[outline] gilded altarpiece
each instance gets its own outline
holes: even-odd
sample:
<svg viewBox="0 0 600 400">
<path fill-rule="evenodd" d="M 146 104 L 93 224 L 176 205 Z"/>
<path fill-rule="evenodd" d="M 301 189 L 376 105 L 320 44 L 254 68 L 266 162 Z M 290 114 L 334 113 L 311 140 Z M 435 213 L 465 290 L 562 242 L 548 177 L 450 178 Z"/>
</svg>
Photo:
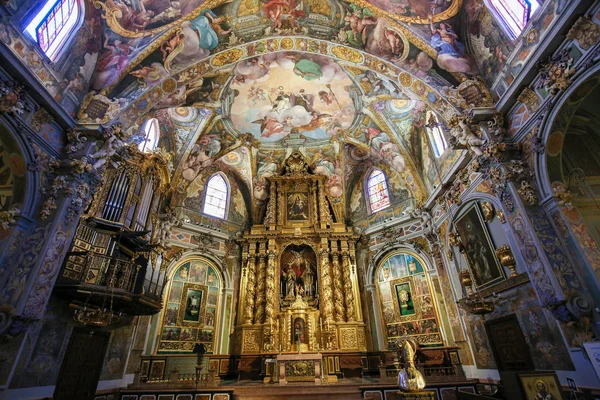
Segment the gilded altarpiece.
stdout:
<svg viewBox="0 0 600 400">
<path fill-rule="evenodd" d="M 325 186 L 326 177 L 313 174 L 301 153 L 293 152 L 281 167 L 281 175 L 268 177 L 270 193 L 265 209 L 264 219 L 249 229 L 240 241 L 242 248 L 242 281 L 234 349 L 242 355 L 331 351 L 358 352 L 366 351 L 365 335 L 356 270 L 355 244 L 358 238 L 344 223 L 341 208 L 328 197 Z"/>
</svg>

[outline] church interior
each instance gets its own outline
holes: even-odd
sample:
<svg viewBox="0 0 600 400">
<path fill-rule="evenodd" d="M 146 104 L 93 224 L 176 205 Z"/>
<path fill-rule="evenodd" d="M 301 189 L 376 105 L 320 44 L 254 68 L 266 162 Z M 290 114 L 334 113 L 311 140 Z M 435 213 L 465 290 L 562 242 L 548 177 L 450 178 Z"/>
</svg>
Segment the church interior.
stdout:
<svg viewBox="0 0 600 400">
<path fill-rule="evenodd" d="M 294 399 L 437 400 L 476 399 L 545 400 L 600 399 L 600 197 L 600 67 L 600 1 L 583 0 L 0 0 L 0 400 L 279 400 Z"/>
</svg>

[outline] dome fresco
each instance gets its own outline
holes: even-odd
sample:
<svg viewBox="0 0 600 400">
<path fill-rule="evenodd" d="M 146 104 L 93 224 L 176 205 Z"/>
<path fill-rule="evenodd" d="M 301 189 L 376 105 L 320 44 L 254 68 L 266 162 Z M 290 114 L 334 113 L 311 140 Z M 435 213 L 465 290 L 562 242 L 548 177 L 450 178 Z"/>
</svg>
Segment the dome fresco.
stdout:
<svg viewBox="0 0 600 400">
<path fill-rule="evenodd" d="M 239 132 L 250 132 L 262 143 L 268 144 L 281 143 L 291 135 L 306 140 L 328 139 L 335 128 L 349 129 L 356 117 L 356 110 L 350 94 L 358 95 L 358 90 L 340 65 L 331 59 L 318 56 L 307 56 L 300 53 L 287 52 L 266 55 L 254 58 L 238 63 L 230 88 L 236 93 L 230 112 L 233 127 Z"/>
<path fill-rule="evenodd" d="M 160 147 L 172 152 L 176 204 L 197 204 L 187 198 L 200 196 L 208 177 L 218 168 L 238 180 L 248 211 L 263 207 L 268 196 L 267 178 L 281 173 L 283 160 L 293 151 L 300 150 L 314 172 L 327 177 L 328 198 L 351 213 L 350 204 L 359 204 L 349 190 L 371 166 L 382 169 L 391 180 L 393 211 L 405 211 L 426 200 L 432 188 L 439 184 L 440 176 L 457 159 L 460 152 L 448 152 L 436 158 L 428 148 L 424 114 L 431 109 L 443 124 L 466 107 L 472 98 L 489 96 L 477 75 L 477 65 L 466 49 L 459 23 L 460 0 L 442 2 L 373 0 L 283 0 L 141 1 L 95 0 L 89 12 L 93 28 L 101 21 L 102 43 L 97 43 L 97 60 L 89 83 L 95 92 L 87 96 L 78 117 L 107 124 L 122 123 L 132 138 L 148 118 L 157 118 L 161 128 Z M 95 112 L 94 101 L 109 102 L 108 111 L 100 117 Z M 468 91 L 458 87 L 469 83 Z"/>
</svg>

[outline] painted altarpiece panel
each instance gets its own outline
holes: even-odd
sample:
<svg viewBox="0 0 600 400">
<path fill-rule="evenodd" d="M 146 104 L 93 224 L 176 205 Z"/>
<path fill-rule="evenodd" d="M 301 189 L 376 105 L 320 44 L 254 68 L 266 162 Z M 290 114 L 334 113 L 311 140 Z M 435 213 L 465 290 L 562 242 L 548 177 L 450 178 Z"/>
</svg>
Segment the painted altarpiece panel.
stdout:
<svg viewBox="0 0 600 400">
<path fill-rule="evenodd" d="M 175 271 L 170 282 L 166 296 L 167 302 L 165 306 L 161 329 L 159 330 L 160 338 L 158 349 L 158 354 L 171 353 L 191 353 L 196 342 L 202 342 L 209 353 L 213 352 L 217 335 L 215 331 L 217 324 L 219 304 L 220 281 L 216 266 L 205 260 L 198 259 L 182 263 Z"/>
<path fill-rule="evenodd" d="M 381 304 L 382 318 L 386 325 L 385 333 L 387 337 L 388 349 L 392 350 L 396 349 L 398 340 L 403 337 L 411 337 L 423 346 L 442 345 L 443 341 L 441 336 L 439 319 L 435 308 L 432 289 L 422 265 L 421 261 L 409 254 L 393 253 L 381 263 L 378 272 L 378 290 Z"/>
</svg>

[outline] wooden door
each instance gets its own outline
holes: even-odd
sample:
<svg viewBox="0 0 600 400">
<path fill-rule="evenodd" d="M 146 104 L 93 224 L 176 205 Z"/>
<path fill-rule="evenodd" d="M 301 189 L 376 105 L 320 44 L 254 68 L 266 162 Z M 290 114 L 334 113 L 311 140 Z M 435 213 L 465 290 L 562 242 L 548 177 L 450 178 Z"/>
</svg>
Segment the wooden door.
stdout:
<svg viewBox="0 0 600 400">
<path fill-rule="evenodd" d="M 75 328 L 73 332 L 61 368 L 54 394 L 54 400 L 70 400 L 74 399 L 83 400 L 94 399 L 105 355 L 106 349 L 110 335 L 108 332 L 92 332 L 86 329 L 79 329 Z"/>
<path fill-rule="evenodd" d="M 514 371 L 533 370 L 534 368 L 528 347 L 516 316 L 513 314 L 508 316 L 492 320 L 486 322 L 486 328 L 490 342 L 499 371 Z"/>
</svg>

